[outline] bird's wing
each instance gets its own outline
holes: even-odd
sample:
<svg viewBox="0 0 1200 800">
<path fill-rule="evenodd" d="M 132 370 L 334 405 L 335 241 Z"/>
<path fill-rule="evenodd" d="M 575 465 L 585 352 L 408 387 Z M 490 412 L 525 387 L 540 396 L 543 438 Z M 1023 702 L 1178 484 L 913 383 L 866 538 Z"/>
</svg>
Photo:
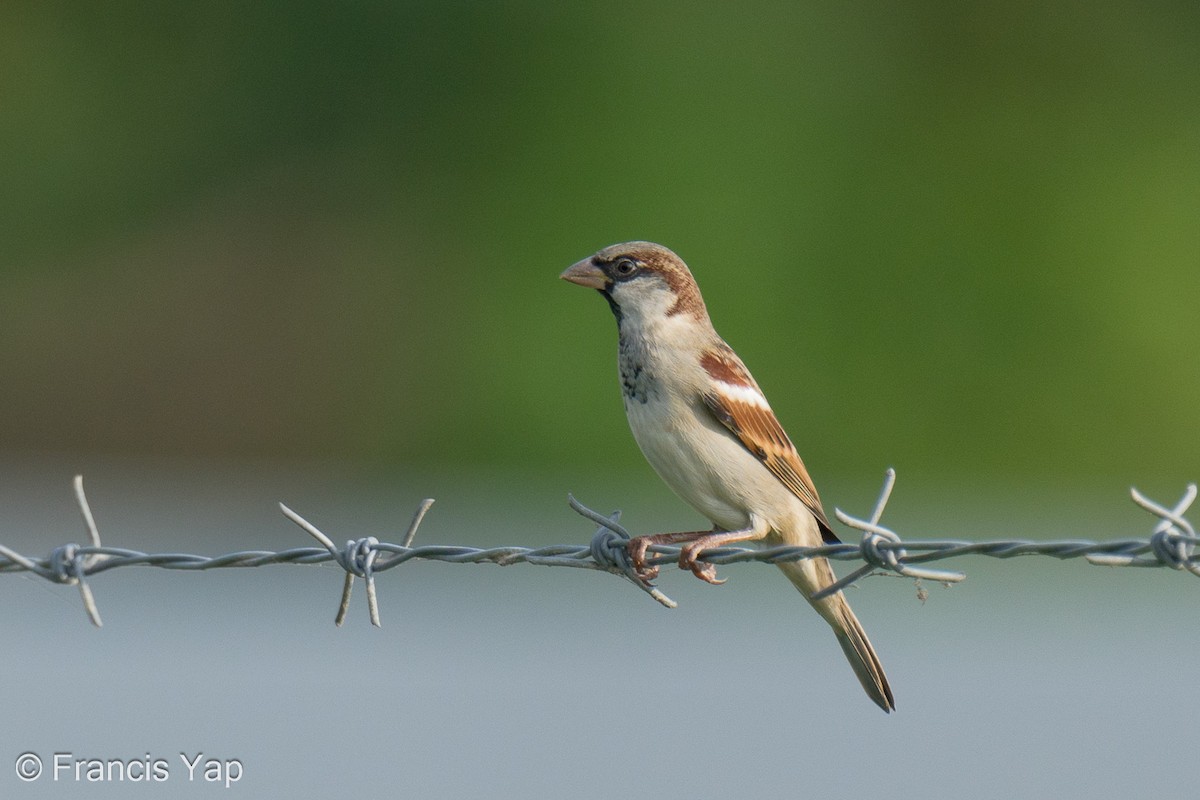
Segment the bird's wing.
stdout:
<svg viewBox="0 0 1200 800">
<path fill-rule="evenodd" d="M 840 541 L 834 533 L 822 507 L 816 488 L 796 449 L 783 429 L 752 376 L 732 349 L 723 343 L 718 347 L 710 350 L 702 357 L 702 365 L 714 382 L 714 388 L 703 396 L 704 403 L 718 420 L 795 495 L 805 504 L 819 523 L 824 543 L 836 543 Z"/>
</svg>

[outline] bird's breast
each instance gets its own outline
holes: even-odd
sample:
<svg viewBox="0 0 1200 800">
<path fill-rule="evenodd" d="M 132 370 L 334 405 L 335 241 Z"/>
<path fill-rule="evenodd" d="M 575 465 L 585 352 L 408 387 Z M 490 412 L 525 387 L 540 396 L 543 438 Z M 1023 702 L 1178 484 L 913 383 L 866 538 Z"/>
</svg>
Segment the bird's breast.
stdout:
<svg viewBox="0 0 1200 800">
<path fill-rule="evenodd" d="M 744 447 L 722 431 L 708 425 L 707 411 L 672 397 L 666 396 L 643 403 L 626 399 L 626 412 L 635 439 L 651 467 L 675 493 L 720 529 L 737 531 L 750 524 L 750 510 L 762 508 L 761 499 L 746 494 L 747 487 L 752 493 L 759 477 L 772 478 Z"/>
</svg>

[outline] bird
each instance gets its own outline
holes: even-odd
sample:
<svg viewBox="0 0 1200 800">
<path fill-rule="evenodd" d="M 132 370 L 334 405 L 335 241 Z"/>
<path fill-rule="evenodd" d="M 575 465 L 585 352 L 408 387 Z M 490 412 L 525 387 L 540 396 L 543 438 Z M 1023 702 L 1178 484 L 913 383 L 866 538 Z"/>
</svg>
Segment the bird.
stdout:
<svg viewBox="0 0 1200 800">
<path fill-rule="evenodd" d="M 644 240 L 607 246 L 563 271 L 561 279 L 599 292 L 608 303 L 618 326 L 618 370 L 625 411 L 634 438 L 654 471 L 682 499 L 712 523 L 712 530 L 650 534 L 629 539 L 628 556 L 639 577 L 648 582 L 658 575 L 658 567 L 646 564 L 648 550 L 652 545 L 682 543 L 678 565 L 708 583 L 719 583 L 714 566 L 697 559 L 703 550 L 741 541 L 758 541 L 770 546 L 812 546 L 838 542 L 807 469 L 744 362 L 715 331 L 696 281 L 685 262 L 667 247 Z M 813 600 L 813 595 L 836 581 L 827 558 L 813 558 L 776 564 L 831 628 L 868 697 L 886 712 L 896 709 L 893 694 L 879 659 L 862 626 L 841 591 Z"/>
</svg>

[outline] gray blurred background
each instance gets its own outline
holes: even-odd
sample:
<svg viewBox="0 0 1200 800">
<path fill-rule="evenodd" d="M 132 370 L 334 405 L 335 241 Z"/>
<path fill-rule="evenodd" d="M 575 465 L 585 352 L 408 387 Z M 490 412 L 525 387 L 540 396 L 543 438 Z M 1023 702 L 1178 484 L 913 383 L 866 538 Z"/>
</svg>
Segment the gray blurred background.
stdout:
<svg viewBox="0 0 1200 800">
<path fill-rule="evenodd" d="M 1170 503 L 1200 474 L 1200 315 L 1200 9 L 1193 3 L 919 4 L 562 4 L 530 3 L 278 3 L 163 8 L 145 4 L 5 3 L 0 15 L 0 542 L 32 555 L 83 537 L 69 482 L 82 471 L 106 544 L 150 551 L 223 552 L 310 544 L 274 507 L 282 499 L 339 541 L 369 534 L 396 541 L 420 497 L 438 498 L 418 542 L 479 545 L 585 542 L 592 527 L 565 508 L 568 490 L 599 510 L 621 507 L 634 532 L 695 528 L 701 522 L 652 476 L 628 434 L 615 382 L 615 328 L 601 299 L 556 280 L 563 267 L 612 242 L 642 237 L 670 245 L 692 265 L 719 330 L 749 363 L 808 463 L 827 505 L 867 514 L 887 465 L 901 476 L 887 520 L 905 537 L 1144 537 L 1153 522 L 1125 499 L 1129 484 Z M 172 761 L 156 796 L 198 796 L 218 788 L 187 782 L 179 751 L 245 762 L 237 791 L 257 797 L 350 793 L 370 797 L 757 796 L 1186 796 L 1185 775 L 1151 766 L 1184 762 L 1196 721 L 1184 702 L 1181 673 L 1200 655 L 1189 628 L 1200 588 L 1188 575 L 1053 563 L 965 561 L 968 582 L 918 601 L 911 582 L 873 578 L 849 594 L 889 669 L 899 710 L 887 718 L 865 701 L 824 626 L 773 569 L 738 565 L 719 590 L 669 572 L 660 583 L 681 605 L 670 613 L 611 576 L 540 568 L 414 564 L 379 578 L 384 630 L 370 630 L 360 588 L 345 628 L 331 625 L 342 577 L 336 567 L 277 567 L 190 574 L 124 569 L 92 580 L 106 627 L 89 629 L 73 588 L 0 574 L 10 697 L 0 748 L 3 796 L 61 797 L 67 781 L 20 782 L 11 767 L 21 753 Z M 83 783 L 79 795 L 125 797 L 134 785 Z"/>
</svg>

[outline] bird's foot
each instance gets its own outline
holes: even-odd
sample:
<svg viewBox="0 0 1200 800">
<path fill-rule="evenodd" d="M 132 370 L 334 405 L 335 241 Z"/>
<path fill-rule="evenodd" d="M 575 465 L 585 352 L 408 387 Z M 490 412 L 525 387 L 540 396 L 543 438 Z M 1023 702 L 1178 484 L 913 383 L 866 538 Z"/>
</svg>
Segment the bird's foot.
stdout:
<svg viewBox="0 0 1200 800">
<path fill-rule="evenodd" d="M 681 569 L 689 570 L 698 578 L 710 584 L 719 585 L 725 583 L 727 579 L 716 579 L 716 568 L 713 564 L 698 561 L 699 554 L 711 544 L 709 537 L 703 537 L 690 542 L 681 549 L 679 560 L 679 565 Z"/>
<path fill-rule="evenodd" d="M 650 565 L 646 563 L 649 555 L 648 548 L 654 545 L 675 544 L 682 542 L 690 542 L 712 535 L 709 531 L 663 533 L 636 537 L 629 540 L 627 550 L 634 570 L 641 580 L 648 582 L 659 575 L 658 565 Z M 703 569 L 696 565 L 694 557 L 686 562 L 681 552 L 680 563 L 681 568 L 689 569 L 701 579 L 708 580 L 701 573 Z"/>
<path fill-rule="evenodd" d="M 729 539 L 730 534 L 707 531 L 665 533 L 636 537 L 629 540 L 627 550 L 634 570 L 640 579 L 647 582 L 657 577 L 659 573 L 659 566 L 647 564 L 649 548 L 654 545 L 686 543 L 681 550 L 678 563 L 680 568 L 691 572 L 698 578 L 710 584 L 719 585 L 726 581 L 722 579 L 717 579 L 715 566 L 698 560 L 698 556 L 704 549 L 723 543 Z"/>
<path fill-rule="evenodd" d="M 648 565 L 646 561 L 649 546 L 656 543 L 653 536 L 639 536 L 629 540 L 627 547 L 628 555 L 636 575 L 644 582 L 648 583 L 659 575 L 659 567 L 655 565 Z"/>
</svg>

